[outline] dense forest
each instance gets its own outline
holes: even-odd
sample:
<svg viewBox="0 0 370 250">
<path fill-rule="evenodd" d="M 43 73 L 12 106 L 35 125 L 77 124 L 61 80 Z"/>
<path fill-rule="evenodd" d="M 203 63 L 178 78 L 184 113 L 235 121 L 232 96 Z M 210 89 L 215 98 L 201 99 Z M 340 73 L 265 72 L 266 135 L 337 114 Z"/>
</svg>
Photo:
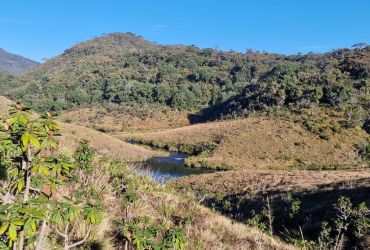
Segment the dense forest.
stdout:
<svg viewBox="0 0 370 250">
<path fill-rule="evenodd" d="M 3 71 L 0 70 L 0 93 L 4 93 L 6 89 L 7 86 L 12 82 L 14 82 L 14 77 L 13 77 L 7 73 Z"/>
<path fill-rule="evenodd" d="M 363 123 L 369 115 L 370 105 L 370 47 L 362 44 L 352 49 L 340 49 L 328 53 L 297 55 L 288 56 L 248 50 L 246 53 L 224 52 L 213 49 L 200 49 L 194 46 L 167 46 L 157 45 L 131 33 L 111 33 L 79 44 L 67 50 L 61 55 L 47 61 L 19 79 L 8 84 L 2 91 L 13 100 L 21 100 L 33 105 L 40 110 L 66 110 L 83 106 L 91 106 L 112 103 L 122 104 L 133 102 L 144 104 L 166 105 L 176 109 L 197 111 L 210 109 L 212 118 L 246 115 L 251 111 L 265 110 L 272 107 L 303 108 L 321 106 L 327 106 L 351 113 L 355 113 L 359 123 Z"/>
</svg>

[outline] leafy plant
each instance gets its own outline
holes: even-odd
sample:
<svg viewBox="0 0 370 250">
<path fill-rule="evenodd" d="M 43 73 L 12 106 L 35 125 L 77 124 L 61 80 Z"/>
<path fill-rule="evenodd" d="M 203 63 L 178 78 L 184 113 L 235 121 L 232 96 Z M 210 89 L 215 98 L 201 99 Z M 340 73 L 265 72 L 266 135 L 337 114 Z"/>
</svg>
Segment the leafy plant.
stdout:
<svg viewBox="0 0 370 250">
<path fill-rule="evenodd" d="M 184 249 L 186 240 L 185 230 L 181 227 L 174 227 L 168 230 L 162 235 L 160 231 L 164 231 L 163 226 L 159 226 L 156 222 L 144 216 L 145 217 L 138 217 L 130 221 L 126 221 L 119 223 L 119 227 L 121 232 L 125 239 L 125 244 L 129 244 L 133 246 L 138 250 L 151 249 L 161 250 L 164 249 L 172 249 L 179 250 Z"/>
<path fill-rule="evenodd" d="M 89 142 L 85 140 L 81 140 L 74 154 L 74 157 L 79 168 L 87 170 L 90 174 L 92 171 L 92 164 L 94 157 L 95 154 L 93 150 L 89 147 L 88 143 Z"/>
<path fill-rule="evenodd" d="M 46 236 L 46 228 L 49 226 L 59 233 L 58 227 L 65 225 L 62 235 L 65 239 L 64 249 L 69 249 L 85 242 L 90 232 L 90 226 L 83 240 L 71 243 L 68 237 L 70 226 L 77 218 L 82 218 L 87 225 L 99 223 L 101 217 L 98 206 L 91 206 L 75 199 L 73 195 L 69 198 L 61 198 L 64 184 L 72 177 L 74 166 L 68 157 L 55 154 L 57 143 L 55 136 L 59 135 L 59 127 L 54 120 L 54 115 L 49 113 L 39 118 L 27 108 L 18 103 L 10 110 L 9 115 L 0 118 L 0 166 L 4 174 L 0 188 L 0 241 L 2 245 L 15 249 L 24 249 L 26 245 L 36 249 L 41 249 Z"/>
</svg>

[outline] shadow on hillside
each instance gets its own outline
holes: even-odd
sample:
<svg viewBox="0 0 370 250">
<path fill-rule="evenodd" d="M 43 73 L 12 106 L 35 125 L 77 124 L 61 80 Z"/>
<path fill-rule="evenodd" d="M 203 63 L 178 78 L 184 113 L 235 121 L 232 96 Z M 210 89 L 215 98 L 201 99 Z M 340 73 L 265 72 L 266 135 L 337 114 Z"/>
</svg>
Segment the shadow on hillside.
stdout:
<svg viewBox="0 0 370 250">
<path fill-rule="evenodd" d="M 336 215 L 336 212 L 333 206 L 341 196 L 349 197 L 355 206 L 364 201 L 366 206 L 370 208 L 370 179 L 357 179 L 355 183 L 350 184 L 346 181 L 317 186 L 317 189 L 296 192 L 292 191 L 288 194 L 285 190 L 274 190 L 256 193 L 246 192 L 219 197 L 210 198 L 205 200 L 204 204 L 219 211 L 225 215 L 235 220 L 245 223 L 248 219 L 252 217 L 253 211 L 261 214 L 266 204 L 266 197 L 270 198 L 274 219 L 273 227 L 276 235 L 286 240 L 292 237 L 292 232 L 299 233 L 299 227 L 301 227 L 305 238 L 311 240 L 317 239 L 323 221 L 333 221 Z M 300 208 L 300 212 L 291 218 L 289 214 L 291 210 L 292 199 L 301 201 Z M 347 238 L 347 240 L 352 247 L 359 240 Z M 362 246 L 356 249 L 362 249 Z"/>
<path fill-rule="evenodd" d="M 223 107 L 224 103 L 220 103 L 222 104 L 217 104 L 203 109 L 198 112 L 199 113 L 193 114 L 188 114 L 188 117 L 187 117 L 191 125 L 192 124 L 203 123 L 207 122 L 214 121 L 221 118 L 222 114 Z"/>
</svg>

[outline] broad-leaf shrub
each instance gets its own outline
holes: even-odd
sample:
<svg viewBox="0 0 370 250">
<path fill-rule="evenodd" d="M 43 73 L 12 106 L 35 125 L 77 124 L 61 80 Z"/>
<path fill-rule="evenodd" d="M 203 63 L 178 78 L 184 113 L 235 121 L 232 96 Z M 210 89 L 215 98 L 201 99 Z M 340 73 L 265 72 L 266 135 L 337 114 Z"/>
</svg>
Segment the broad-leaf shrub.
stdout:
<svg viewBox="0 0 370 250">
<path fill-rule="evenodd" d="M 64 238 L 64 248 L 69 249 L 83 243 L 89 235 L 91 227 L 87 230 L 85 239 L 75 242 L 69 236 L 69 230 L 77 220 L 84 221 L 87 225 L 99 223 L 101 219 L 101 213 L 98 204 L 92 205 L 84 201 L 83 197 L 76 197 L 68 192 L 68 183 L 74 175 L 74 168 L 82 166 L 80 161 L 75 165 L 67 156 L 56 154 L 58 144 L 55 136 L 59 135 L 59 127 L 54 120 L 54 115 L 48 113 L 40 118 L 30 112 L 29 108 L 16 104 L 7 115 L 0 117 L 0 168 L 2 173 L 0 183 L 0 248 L 24 249 L 26 246 L 30 248 L 41 249 L 46 236 L 48 226 L 50 235 L 57 234 Z M 89 154 L 83 163 L 88 163 L 92 160 Z M 63 227 L 63 234 L 59 231 Z"/>
</svg>

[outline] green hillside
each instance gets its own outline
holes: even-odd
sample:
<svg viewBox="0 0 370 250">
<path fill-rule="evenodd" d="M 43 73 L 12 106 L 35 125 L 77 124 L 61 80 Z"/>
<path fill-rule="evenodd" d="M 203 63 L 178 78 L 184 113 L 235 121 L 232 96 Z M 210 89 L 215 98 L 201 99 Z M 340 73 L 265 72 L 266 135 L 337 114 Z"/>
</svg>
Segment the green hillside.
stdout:
<svg viewBox="0 0 370 250">
<path fill-rule="evenodd" d="M 0 68 L 0 95 L 5 95 L 3 94 L 7 92 L 14 87 L 14 84 L 18 84 L 15 77 L 4 71 L 3 72 Z"/>
<path fill-rule="evenodd" d="M 147 104 L 164 105 L 183 110 L 198 110 L 212 111 L 212 118 L 244 115 L 255 110 L 264 110 L 277 107 L 301 108 L 306 107 L 327 106 L 357 114 L 360 123 L 368 116 L 370 79 L 370 48 L 342 49 L 328 53 L 285 56 L 276 54 L 249 51 L 244 53 L 218 51 L 213 49 L 200 49 L 194 46 L 163 46 L 152 43 L 130 33 L 112 33 L 79 44 L 67 50 L 62 54 L 44 63 L 22 77 L 18 83 L 18 88 L 9 89 L 5 94 L 15 100 L 21 100 L 33 105 L 39 109 L 66 110 L 73 108 L 113 103 L 122 104 L 132 102 Z"/>
</svg>

